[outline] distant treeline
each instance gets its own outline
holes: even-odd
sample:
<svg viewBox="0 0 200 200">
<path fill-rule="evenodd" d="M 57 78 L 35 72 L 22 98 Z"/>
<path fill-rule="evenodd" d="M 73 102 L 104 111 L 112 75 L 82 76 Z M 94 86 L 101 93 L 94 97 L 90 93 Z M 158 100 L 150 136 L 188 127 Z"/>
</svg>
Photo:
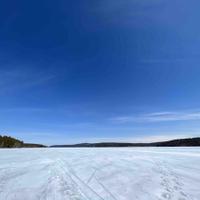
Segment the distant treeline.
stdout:
<svg viewBox="0 0 200 200">
<path fill-rule="evenodd" d="M 174 147 L 183 146 L 181 147 L 188 146 L 200 146 L 200 137 L 195 137 L 197 138 L 193 138 L 179 139 L 173 140 L 160 142 L 146 143 L 129 143 L 111 142 L 91 143 L 84 143 L 69 145 L 54 145 L 49 147 Z M 0 148 L 24 148 L 43 147 L 47 147 L 44 145 L 40 144 L 24 143 L 23 141 L 16 139 L 12 137 L 6 136 L 1 136 L 0 134 Z"/>
<path fill-rule="evenodd" d="M 69 145 L 54 145 L 50 147 L 168 147 L 185 146 L 200 146 L 200 137 L 196 138 L 179 139 L 173 140 L 160 142 L 146 143 L 128 143 L 110 142 L 92 143 L 84 143 Z"/>
<path fill-rule="evenodd" d="M 28 147 L 26 148 L 31 147 L 45 147 L 45 146 L 40 144 L 36 144 L 24 143 L 23 141 L 16 139 L 12 137 L 6 136 L 1 136 L 0 134 L 0 148 L 17 148 Z"/>
</svg>

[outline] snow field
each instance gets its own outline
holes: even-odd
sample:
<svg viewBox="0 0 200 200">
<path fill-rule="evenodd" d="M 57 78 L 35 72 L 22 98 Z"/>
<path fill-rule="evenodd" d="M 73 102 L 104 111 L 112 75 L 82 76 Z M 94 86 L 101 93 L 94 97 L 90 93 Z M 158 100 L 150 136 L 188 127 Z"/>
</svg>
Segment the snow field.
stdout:
<svg viewBox="0 0 200 200">
<path fill-rule="evenodd" d="M 24 149 L 0 149 L 0 200 L 200 200 L 200 148 L 181 148 L 176 148 L 58 148 Z"/>
</svg>

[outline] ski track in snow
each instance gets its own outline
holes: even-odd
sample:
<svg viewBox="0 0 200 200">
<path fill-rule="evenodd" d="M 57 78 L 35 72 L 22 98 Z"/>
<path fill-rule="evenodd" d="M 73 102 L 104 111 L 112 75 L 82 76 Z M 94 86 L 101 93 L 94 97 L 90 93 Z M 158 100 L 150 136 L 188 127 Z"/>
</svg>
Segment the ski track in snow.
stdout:
<svg viewBox="0 0 200 200">
<path fill-rule="evenodd" d="M 200 200 L 200 148 L 191 148 L 186 148 L 65 148 L 23 149 L 0 149 L 0 200 Z"/>
</svg>

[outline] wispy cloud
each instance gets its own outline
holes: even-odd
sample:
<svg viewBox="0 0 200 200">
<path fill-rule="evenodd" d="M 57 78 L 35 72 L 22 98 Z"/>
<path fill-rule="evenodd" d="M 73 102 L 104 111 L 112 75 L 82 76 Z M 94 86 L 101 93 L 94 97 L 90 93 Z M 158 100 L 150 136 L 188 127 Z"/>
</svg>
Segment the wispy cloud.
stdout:
<svg viewBox="0 0 200 200">
<path fill-rule="evenodd" d="M 10 70 L 3 69 L 5 70 L 0 70 L 0 87 L 1 93 L 17 90 L 24 89 L 32 87 L 40 86 L 49 82 L 50 81 L 51 81 L 57 77 L 57 74 L 54 74 L 47 71 L 34 70 L 22 69 L 8 69 Z"/>
<path fill-rule="evenodd" d="M 168 59 L 164 59 L 165 58 L 161 59 L 144 59 L 140 61 L 141 63 L 148 64 L 154 64 L 169 63 L 184 62 L 193 62 L 199 60 L 198 58 L 178 58 L 170 59 L 172 58 Z"/>
<path fill-rule="evenodd" d="M 39 112 L 47 112 L 51 111 L 51 110 L 47 108 L 33 107 L 18 107 L 2 108 L 0 106 L 0 112 L 6 112 L 13 113 L 24 112 L 31 113 L 36 112 L 34 113 Z M 53 109 L 52 110 L 53 112 Z"/>
<path fill-rule="evenodd" d="M 200 112 L 157 112 L 153 113 L 149 113 L 135 116 L 124 116 L 116 117 L 111 119 L 113 122 L 120 123 L 139 122 L 159 122 L 176 121 L 185 121 L 200 120 Z"/>
</svg>

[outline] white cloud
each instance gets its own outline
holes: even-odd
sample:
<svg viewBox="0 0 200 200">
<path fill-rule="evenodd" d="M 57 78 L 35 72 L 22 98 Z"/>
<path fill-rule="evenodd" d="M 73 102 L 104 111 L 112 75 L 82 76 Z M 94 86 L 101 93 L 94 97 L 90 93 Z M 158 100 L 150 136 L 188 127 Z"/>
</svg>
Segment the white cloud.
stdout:
<svg viewBox="0 0 200 200">
<path fill-rule="evenodd" d="M 200 120 L 200 112 L 156 112 L 154 113 L 148 113 L 140 115 L 134 116 L 126 116 L 116 117 L 111 119 L 113 122 L 120 123 L 139 122 L 159 122 L 176 121 L 185 121 Z"/>
<path fill-rule="evenodd" d="M 0 94 L 5 94 L 5 92 L 7 92 L 24 89 L 40 86 L 44 84 L 46 84 L 55 79 L 59 76 L 58 75 L 50 72 L 47 69 L 46 71 L 30 69 L 7 69 L 9 70 L 3 69 L 5 70 L 0 70 Z"/>
</svg>

